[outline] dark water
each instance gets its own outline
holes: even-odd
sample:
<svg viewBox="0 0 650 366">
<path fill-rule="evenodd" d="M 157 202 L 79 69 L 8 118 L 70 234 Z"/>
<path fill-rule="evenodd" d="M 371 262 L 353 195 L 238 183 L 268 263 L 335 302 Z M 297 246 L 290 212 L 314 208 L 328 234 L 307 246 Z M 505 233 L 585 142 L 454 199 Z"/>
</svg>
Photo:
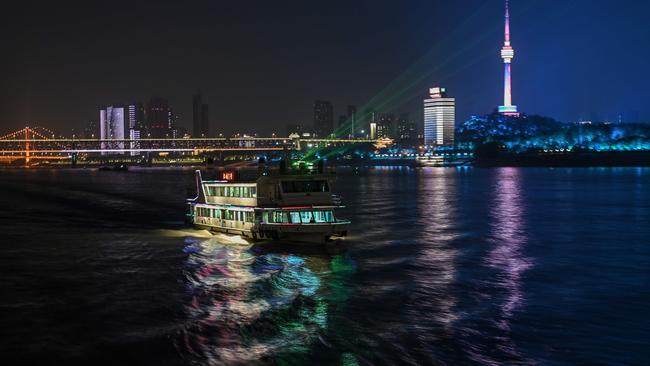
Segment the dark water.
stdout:
<svg viewBox="0 0 650 366">
<path fill-rule="evenodd" d="M 211 237 L 183 226 L 184 200 L 192 182 L 192 170 L 142 170 L 125 173 L 81 171 L 0 171 L 0 292 L 0 342 L 3 364 L 150 364 L 154 365 L 205 364 L 395 364 L 650 365 L 650 169 L 439 169 L 377 168 L 355 175 L 342 171 L 336 188 L 348 204 L 344 215 L 354 221 L 346 251 L 336 254 L 281 245 L 247 248 L 235 238 Z"/>
</svg>

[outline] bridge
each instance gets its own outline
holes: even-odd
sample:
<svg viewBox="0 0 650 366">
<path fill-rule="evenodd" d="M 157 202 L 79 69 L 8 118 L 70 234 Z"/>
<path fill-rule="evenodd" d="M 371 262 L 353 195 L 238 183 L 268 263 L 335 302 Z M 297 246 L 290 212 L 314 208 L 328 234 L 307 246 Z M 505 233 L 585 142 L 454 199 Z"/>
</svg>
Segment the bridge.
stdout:
<svg viewBox="0 0 650 366">
<path fill-rule="evenodd" d="M 75 162 L 78 157 L 135 156 L 165 153 L 169 154 L 197 156 L 203 154 L 229 152 L 248 153 L 255 153 L 275 151 L 298 151 L 335 146 L 341 146 L 357 144 L 370 144 L 380 147 L 392 144 L 390 139 L 346 139 L 332 138 L 328 139 L 302 138 L 293 135 L 289 137 L 253 137 L 247 136 L 237 137 L 199 138 L 146 138 L 134 140 L 126 139 L 93 139 L 57 137 L 53 131 L 43 127 L 26 127 L 20 130 L 12 132 L 0 137 L 0 161 L 7 162 L 23 161 L 27 164 L 34 160 L 64 160 L 68 159 Z"/>
</svg>

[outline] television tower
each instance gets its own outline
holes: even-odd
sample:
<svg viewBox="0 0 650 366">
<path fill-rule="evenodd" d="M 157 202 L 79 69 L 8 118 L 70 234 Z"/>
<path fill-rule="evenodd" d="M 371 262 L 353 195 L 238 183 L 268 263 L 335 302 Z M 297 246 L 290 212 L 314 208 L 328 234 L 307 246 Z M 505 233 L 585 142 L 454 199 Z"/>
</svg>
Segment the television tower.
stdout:
<svg viewBox="0 0 650 366">
<path fill-rule="evenodd" d="M 509 4 L 509 0 L 505 0 L 505 36 L 504 45 L 501 51 L 501 56 L 504 62 L 505 71 L 504 76 L 504 104 L 498 108 L 499 112 L 500 113 L 507 116 L 519 116 L 516 105 L 512 105 L 511 67 L 511 64 L 514 57 L 514 50 L 511 45 L 510 38 L 510 23 Z"/>
</svg>

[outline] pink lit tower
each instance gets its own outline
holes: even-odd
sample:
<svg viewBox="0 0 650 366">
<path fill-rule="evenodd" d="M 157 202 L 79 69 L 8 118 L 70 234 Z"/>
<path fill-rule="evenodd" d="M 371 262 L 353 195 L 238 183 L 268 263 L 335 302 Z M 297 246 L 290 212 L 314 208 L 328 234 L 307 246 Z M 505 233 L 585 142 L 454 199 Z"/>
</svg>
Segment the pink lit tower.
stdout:
<svg viewBox="0 0 650 366">
<path fill-rule="evenodd" d="M 519 116 L 516 105 L 512 105 L 511 67 L 511 64 L 514 57 L 514 50 L 511 45 L 510 38 L 510 23 L 509 4 L 509 0 L 505 0 L 505 40 L 503 48 L 501 50 L 501 56 L 504 62 L 505 69 L 504 82 L 504 104 L 498 108 L 500 113 L 507 116 Z"/>
</svg>

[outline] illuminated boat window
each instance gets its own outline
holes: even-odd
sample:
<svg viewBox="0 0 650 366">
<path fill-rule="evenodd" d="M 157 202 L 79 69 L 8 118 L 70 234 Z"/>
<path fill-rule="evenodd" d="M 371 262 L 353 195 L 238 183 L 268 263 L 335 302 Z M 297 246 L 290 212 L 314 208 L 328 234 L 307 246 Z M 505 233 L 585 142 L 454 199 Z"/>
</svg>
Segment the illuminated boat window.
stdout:
<svg viewBox="0 0 650 366">
<path fill-rule="evenodd" d="M 255 198 L 257 191 L 256 187 L 240 186 L 207 186 L 207 195 L 215 197 L 228 197 L 251 198 Z"/>
<path fill-rule="evenodd" d="M 300 214 L 301 219 L 302 223 L 310 223 L 312 219 L 312 215 L 310 211 L 301 211 Z"/>
<path fill-rule="evenodd" d="M 334 222 L 334 219 L 332 211 L 313 211 L 313 217 L 315 222 L 318 223 L 330 222 Z"/>
</svg>

